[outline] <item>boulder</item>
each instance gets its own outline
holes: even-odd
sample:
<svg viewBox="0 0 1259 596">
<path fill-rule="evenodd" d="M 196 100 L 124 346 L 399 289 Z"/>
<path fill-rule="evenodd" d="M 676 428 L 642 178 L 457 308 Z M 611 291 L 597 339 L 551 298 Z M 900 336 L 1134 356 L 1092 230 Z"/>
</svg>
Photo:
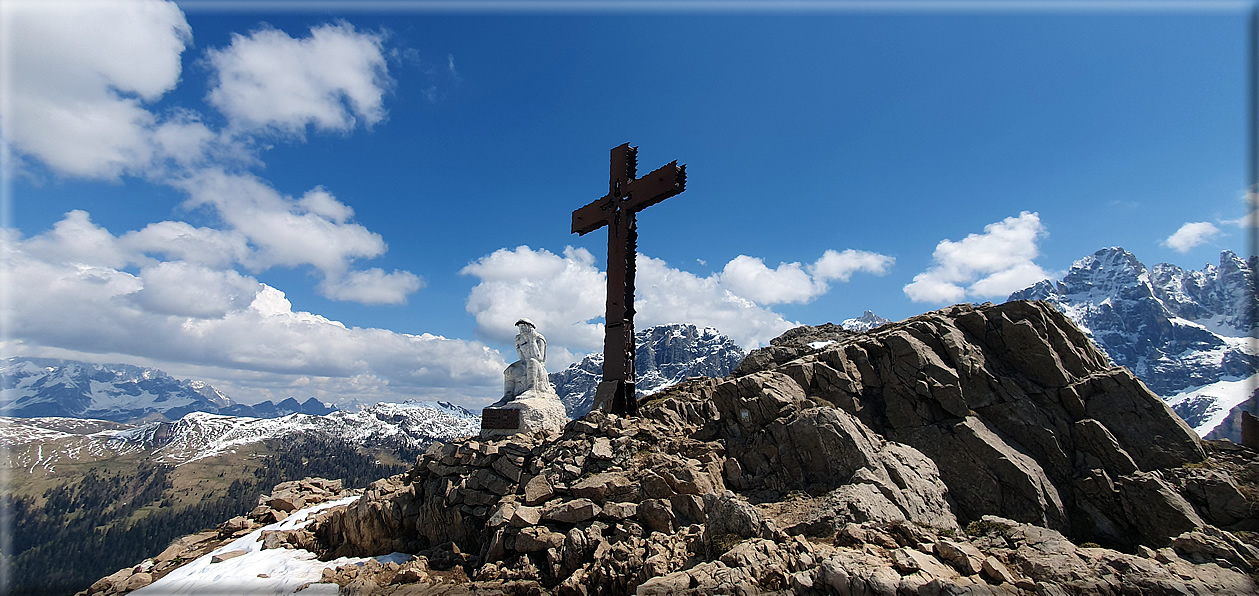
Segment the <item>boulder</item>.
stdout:
<svg viewBox="0 0 1259 596">
<path fill-rule="evenodd" d="M 762 518 L 758 509 L 746 501 L 737 497 L 730 490 L 720 494 L 708 494 L 704 496 L 704 507 L 706 515 L 704 532 L 707 540 L 711 541 L 714 537 L 735 536 L 742 538 L 762 537 Z"/>
<path fill-rule="evenodd" d="M 560 548 L 564 543 L 566 535 L 551 531 L 544 527 L 538 526 L 522 528 L 511 544 L 511 548 L 519 552 L 526 553 L 544 551 L 551 548 Z"/>
<path fill-rule="evenodd" d="M 952 565 L 958 571 L 964 575 L 974 575 L 981 572 L 984 562 L 984 555 L 971 544 L 942 539 L 935 542 L 933 549 L 935 554 Z"/>
<path fill-rule="evenodd" d="M 673 511 L 672 506 L 668 500 L 654 499 L 646 499 L 637 506 L 637 517 L 645 523 L 649 530 L 658 532 L 671 533 L 676 529 L 676 518 Z"/>
<path fill-rule="evenodd" d="M 597 503 L 602 503 L 607 500 L 622 501 L 630 501 L 638 499 L 638 489 L 621 473 L 605 472 L 590 476 L 570 486 L 569 490 L 576 497 L 590 499 Z"/>
<path fill-rule="evenodd" d="M 567 523 L 577 523 L 591 519 L 600 514 L 601 508 L 589 499 L 579 498 L 559 503 L 546 509 L 543 515 L 543 520 Z"/>
<path fill-rule="evenodd" d="M 211 558 L 211 563 L 218 563 L 248 554 L 246 550 L 233 550 L 213 555 Z"/>
<path fill-rule="evenodd" d="M 122 587 L 122 591 L 134 591 L 153 583 L 154 579 L 150 573 L 144 572 L 138 572 L 131 576 Z"/>
<path fill-rule="evenodd" d="M 1140 520 L 1137 529 L 1147 545 L 1157 547 L 1167 546 L 1172 538 L 1186 532 L 1202 528 L 1204 524 L 1191 505 L 1157 474 L 1140 472 L 1119 478 L 1118 487 L 1121 503 L 1130 520 Z"/>
<path fill-rule="evenodd" d="M 521 507 L 516 507 L 508 521 L 514 526 L 520 528 L 537 525 L 541 520 L 543 513 L 542 508 L 525 506 Z"/>
<path fill-rule="evenodd" d="M 1225 527 L 1239 523 L 1251 516 L 1251 504 L 1242 493 L 1237 484 L 1229 474 L 1223 471 L 1198 469 L 1190 472 L 1184 482 L 1186 495 L 1195 502 L 1201 504 L 1201 508 L 1214 524 Z"/>
<path fill-rule="evenodd" d="M 529 480 L 524 487 L 524 500 L 527 505 L 536 505 L 544 502 L 550 499 L 554 493 L 550 484 L 543 475 L 538 475 Z"/>
</svg>

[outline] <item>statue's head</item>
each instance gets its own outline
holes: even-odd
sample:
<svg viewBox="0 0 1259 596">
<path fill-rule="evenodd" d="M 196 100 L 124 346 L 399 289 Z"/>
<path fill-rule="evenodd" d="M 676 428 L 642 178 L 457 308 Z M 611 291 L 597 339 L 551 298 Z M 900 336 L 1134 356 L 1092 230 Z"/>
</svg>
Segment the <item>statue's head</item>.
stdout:
<svg viewBox="0 0 1259 596">
<path fill-rule="evenodd" d="M 529 318 L 523 318 L 518 320 L 515 324 L 518 327 L 523 331 L 526 327 L 532 329 L 536 329 L 535 325 Z"/>
</svg>

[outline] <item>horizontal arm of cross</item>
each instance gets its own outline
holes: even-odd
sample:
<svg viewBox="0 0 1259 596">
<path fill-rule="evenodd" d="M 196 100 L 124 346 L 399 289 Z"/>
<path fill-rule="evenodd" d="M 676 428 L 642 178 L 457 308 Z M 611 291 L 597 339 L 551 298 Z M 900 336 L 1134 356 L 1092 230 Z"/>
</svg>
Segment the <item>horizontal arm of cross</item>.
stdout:
<svg viewBox="0 0 1259 596">
<path fill-rule="evenodd" d="M 583 235 L 598 229 L 609 223 L 611 212 L 615 210 L 616 200 L 609 196 L 604 196 L 574 211 L 572 215 L 572 233 Z"/>
<path fill-rule="evenodd" d="M 626 188 L 627 199 L 620 204 L 621 208 L 636 212 L 663 201 L 684 191 L 686 178 L 685 165 L 680 166 L 674 161 L 640 178 L 631 181 Z"/>
</svg>

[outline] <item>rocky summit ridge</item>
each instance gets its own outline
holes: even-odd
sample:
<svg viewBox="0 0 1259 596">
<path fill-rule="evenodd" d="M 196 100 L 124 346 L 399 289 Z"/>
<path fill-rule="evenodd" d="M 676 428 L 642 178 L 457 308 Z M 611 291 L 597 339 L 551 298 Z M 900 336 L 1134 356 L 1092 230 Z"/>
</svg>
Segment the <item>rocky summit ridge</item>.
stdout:
<svg viewBox="0 0 1259 596">
<path fill-rule="evenodd" d="M 799 328 L 752 354 L 726 379 L 692 379 L 652 396 L 634 420 L 593 412 L 568 424 L 560 434 L 433 444 L 408 473 L 374 482 L 357 501 L 319 512 L 306 527 L 269 534 L 273 546 L 311 549 L 325 559 L 407 553 L 404 562 L 328 565 L 319 583 L 353 594 L 664 594 L 761 593 L 834 594 L 1189 594 L 1254 593 L 1259 553 L 1245 531 L 1259 527 L 1256 455 L 1245 447 L 1202 441 L 1127 369 L 1113 366 L 1069 319 L 1046 302 L 1012 302 L 1001 305 L 955 306 L 856 334 L 835 326 Z"/>
</svg>

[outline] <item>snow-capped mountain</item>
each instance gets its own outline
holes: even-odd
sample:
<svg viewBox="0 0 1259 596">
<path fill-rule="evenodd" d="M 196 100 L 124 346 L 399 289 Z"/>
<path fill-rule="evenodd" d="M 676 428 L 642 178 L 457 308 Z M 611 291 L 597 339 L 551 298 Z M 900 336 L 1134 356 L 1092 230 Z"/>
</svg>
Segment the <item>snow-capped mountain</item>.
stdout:
<svg viewBox="0 0 1259 596">
<path fill-rule="evenodd" d="M 640 398 L 691 377 L 703 376 L 720 377 L 727 375 L 745 356 L 744 351 L 728 337 L 713 328 L 701 328 L 687 324 L 670 324 L 651 327 L 635 333 L 636 346 L 635 359 L 636 393 Z M 565 406 L 569 416 L 575 419 L 590 412 L 597 386 L 602 377 L 603 354 L 597 353 L 589 355 L 565 369 L 550 374 L 550 379 Z"/>
<path fill-rule="evenodd" d="M 1130 252 L 1112 246 L 1076 261 L 1061 281 L 1053 282 L 1046 280 L 1011 295 L 1009 300 L 1026 299 L 1049 301 L 1075 321 L 1116 364 L 1128 367 L 1152 390 L 1159 395 L 1201 435 L 1207 435 L 1251 392 L 1241 390 L 1259 380 L 1259 351 L 1253 335 L 1257 328 L 1251 314 L 1256 297 L 1255 271 L 1259 262 L 1252 256 L 1247 262 L 1228 250 L 1221 254 L 1219 266 L 1208 265 L 1198 272 L 1163 263 L 1148 269 Z"/>
<path fill-rule="evenodd" d="M 840 326 L 846 330 L 856 332 L 866 332 L 892 322 L 868 310 L 866 310 L 861 317 L 847 319 L 841 322 Z"/>
<path fill-rule="evenodd" d="M 471 435 L 479 431 L 480 415 L 446 402 L 409 401 L 402 403 L 379 403 L 354 412 L 338 411 L 325 415 L 292 414 L 277 418 L 259 418 L 228 416 L 198 412 L 190 413 L 174 423 L 162 422 L 151 423 L 115 433 L 109 441 L 123 445 L 137 445 L 155 449 L 156 460 L 171 463 L 183 463 L 221 454 L 241 446 L 299 434 L 342 441 L 361 448 L 386 448 L 411 451 L 422 449 L 434 441 L 446 441 Z"/>
<path fill-rule="evenodd" d="M 277 404 L 267 401 L 255 405 L 238 404 L 204 381 L 175 378 L 158 369 L 122 364 L 97 364 L 68 360 L 40 358 L 13 357 L 0 361 L 0 378 L 4 382 L 0 394 L 0 407 L 6 415 L 18 417 L 66 417 L 129 422 L 158 417 L 174 421 L 193 411 L 256 417 L 277 417 L 293 413 L 324 414 L 334 411 L 335 407 L 320 402 L 312 397 L 302 403 L 290 397 Z"/>
<path fill-rule="evenodd" d="M 11 470 L 24 470 L 29 473 L 41 470 L 52 472 L 61 464 L 100 460 L 138 451 L 141 447 L 110 442 L 116 433 L 133 428 L 129 425 L 107 421 L 85 419 L 52 417 L 18 418 L 0 417 L 0 467 Z"/>
<path fill-rule="evenodd" d="M 272 439 L 285 439 L 297 436 L 343 442 L 359 449 L 387 449 L 399 452 L 421 451 L 434 441 L 447 441 L 475 434 L 479 429 L 480 415 L 450 403 L 410 401 L 402 403 L 379 403 L 354 412 L 336 411 L 326 415 L 292 414 L 277 418 L 260 418 L 229 416 L 193 411 L 175 422 L 152 422 L 136 426 L 106 421 L 51 417 L 29 418 L 0 417 L 0 445 L 7 447 L 10 468 L 55 470 L 56 465 L 71 462 L 91 461 L 142 451 L 150 452 L 153 461 L 177 465 L 227 453 Z"/>
</svg>

